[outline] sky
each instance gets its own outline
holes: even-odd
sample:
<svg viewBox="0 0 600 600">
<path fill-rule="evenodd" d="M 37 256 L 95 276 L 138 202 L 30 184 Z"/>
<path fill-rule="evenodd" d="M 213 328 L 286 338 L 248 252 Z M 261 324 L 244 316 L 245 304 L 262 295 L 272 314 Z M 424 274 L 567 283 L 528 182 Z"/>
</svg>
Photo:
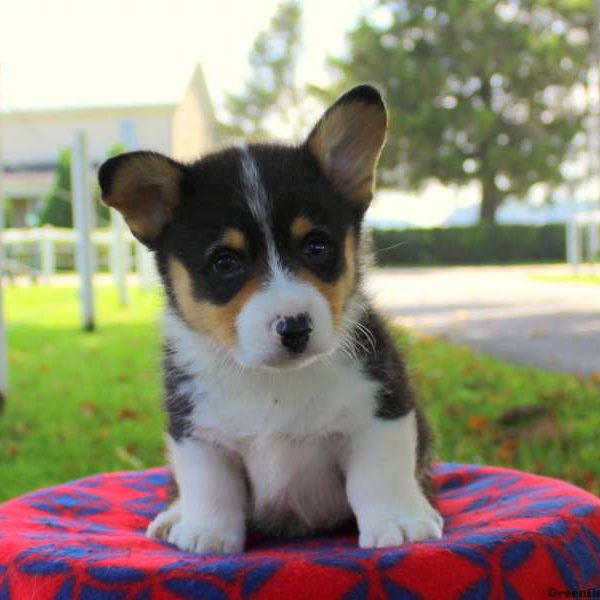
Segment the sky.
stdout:
<svg viewBox="0 0 600 600">
<path fill-rule="evenodd" d="M 279 0 L 0 0 L 0 106 L 10 110 L 119 104 L 174 102 L 180 98 L 197 62 L 202 64 L 211 96 L 218 108 L 226 91 L 239 91 L 248 74 L 248 52 L 256 35 L 267 27 Z M 305 49 L 300 66 L 301 79 L 323 82 L 325 56 L 343 52 L 345 34 L 371 0 L 304 0 L 304 35 Z"/>
</svg>

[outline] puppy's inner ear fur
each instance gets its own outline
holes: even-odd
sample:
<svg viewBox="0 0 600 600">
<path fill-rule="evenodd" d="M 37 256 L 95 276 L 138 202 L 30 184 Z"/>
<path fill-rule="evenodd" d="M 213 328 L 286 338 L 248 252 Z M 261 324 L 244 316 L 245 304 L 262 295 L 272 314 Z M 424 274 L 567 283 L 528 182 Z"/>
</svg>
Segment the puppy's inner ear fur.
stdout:
<svg viewBox="0 0 600 600">
<path fill-rule="evenodd" d="M 103 201 L 109 206 L 121 212 L 134 235 L 149 246 L 170 219 L 179 199 L 179 185 L 183 172 L 183 166 L 160 154 L 151 152 L 133 152 L 118 156 L 109 160 L 102 165 L 99 172 L 99 180 Z"/>
<path fill-rule="evenodd" d="M 307 141 L 308 148 L 319 164 L 322 171 L 338 191 L 354 202 L 366 208 L 372 198 L 374 182 L 374 171 L 385 140 L 387 125 L 387 118 L 385 106 L 379 92 L 373 87 L 364 85 L 352 89 L 340 98 L 329 108 L 310 134 Z"/>
</svg>

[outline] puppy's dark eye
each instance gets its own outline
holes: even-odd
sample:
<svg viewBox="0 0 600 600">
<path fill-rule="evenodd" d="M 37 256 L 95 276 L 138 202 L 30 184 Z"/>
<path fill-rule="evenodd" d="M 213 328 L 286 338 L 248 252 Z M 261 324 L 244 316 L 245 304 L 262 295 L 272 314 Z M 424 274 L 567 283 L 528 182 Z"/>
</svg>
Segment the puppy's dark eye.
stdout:
<svg viewBox="0 0 600 600">
<path fill-rule="evenodd" d="M 330 239 L 322 233 L 314 233 L 307 236 L 303 242 L 302 247 L 302 253 L 307 261 L 314 265 L 321 265 L 328 261 L 333 252 L 333 245 Z"/>
<path fill-rule="evenodd" d="M 214 274 L 224 279 L 231 279 L 240 275 L 244 272 L 245 266 L 240 257 L 235 253 L 228 251 L 221 251 L 212 260 L 211 268 Z"/>
</svg>

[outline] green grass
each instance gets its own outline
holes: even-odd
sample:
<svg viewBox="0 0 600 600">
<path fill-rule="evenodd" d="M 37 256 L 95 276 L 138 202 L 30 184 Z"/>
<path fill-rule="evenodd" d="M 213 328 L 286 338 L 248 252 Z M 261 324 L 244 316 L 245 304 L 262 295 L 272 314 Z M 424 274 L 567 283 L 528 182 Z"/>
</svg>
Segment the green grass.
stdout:
<svg viewBox="0 0 600 600">
<path fill-rule="evenodd" d="M 556 282 L 575 283 L 583 283 L 600 285 L 600 275 L 593 275 L 533 275 L 532 278 L 538 281 Z"/>
<path fill-rule="evenodd" d="M 160 301 L 155 294 L 133 293 L 130 309 L 120 308 L 111 287 L 101 287 L 97 295 L 98 331 L 94 333 L 79 332 L 79 317 L 76 290 L 72 287 L 6 289 L 5 303 L 9 328 L 10 389 L 3 417 L 0 422 L 0 498 L 6 498 L 30 489 L 103 470 L 116 470 L 161 464 L 162 448 L 160 401 L 160 344 L 156 322 Z"/>
<path fill-rule="evenodd" d="M 513 365 L 499 359 L 478 354 L 468 348 L 438 339 L 412 336 L 405 333 L 401 337 L 409 354 L 412 373 L 437 433 L 438 455 L 444 460 L 501 465 L 566 479 L 600 495 L 600 463 L 598 459 L 600 422 L 600 373 L 588 378 Z"/>
<path fill-rule="evenodd" d="M 160 300 L 157 294 L 144 294 L 133 290 L 130 308 L 119 308 L 111 286 L 98 289 L 98 331 L 90 334 L 78 331 L 78 309 L 76 289 L 69 287 L 10 288 L 4 293 L 9 325 L 10 393 L 0 427 L 0 499 L 6 499 L 28 490 L 101 471 L 148 467 L 163 463 L 162 416 L 160 412 L 160 341 L 157 324 Z M 438 434 L 439 456 L 445 460 L 499 464 L 562 477 L 600 494 L 600 465 L 597 440 L 600 427 L 600 391 L 596 383 L 570 376 L 517 367 L 442 341 L 402 334 L 402 341 L 407 349 L 413 374 Z M 517 406 L 512 425 L 502 425 Z M 521 406 L 535 406 L 528 418 Z"/>
</svg>

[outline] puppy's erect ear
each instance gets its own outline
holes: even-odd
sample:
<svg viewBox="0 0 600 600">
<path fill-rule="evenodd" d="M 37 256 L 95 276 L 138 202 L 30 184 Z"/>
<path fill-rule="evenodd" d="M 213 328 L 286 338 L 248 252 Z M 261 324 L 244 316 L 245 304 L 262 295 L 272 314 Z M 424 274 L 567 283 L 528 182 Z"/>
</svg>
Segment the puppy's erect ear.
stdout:
<svg viewBox="0 0 600 600">
<path fill-rule="evenodd" d="M 184 169 L 182 165 L 160 154 L 152 152 L 131 152 L 109 159 L 100 168 L 98 176 L 103 202 L 121 212 L 133 233 L 139 240 L 152 247 L 155 239 L 169 220 L 179 200 L 179 185 Z"/>
<path fill-rule="evenodd" d="M 306 142 L 310 151 L 316 159 L 325 175 L 330 179 L 336 189 L 354 202 L 366 208 L 372 198 L 375 168 L 384 143 L 387 126 L 386 110 L 381 95 L 373 86 L 362 85 L 352 89 L 340 97 L 325 113 L 310 134 Z"/>
</svg>

